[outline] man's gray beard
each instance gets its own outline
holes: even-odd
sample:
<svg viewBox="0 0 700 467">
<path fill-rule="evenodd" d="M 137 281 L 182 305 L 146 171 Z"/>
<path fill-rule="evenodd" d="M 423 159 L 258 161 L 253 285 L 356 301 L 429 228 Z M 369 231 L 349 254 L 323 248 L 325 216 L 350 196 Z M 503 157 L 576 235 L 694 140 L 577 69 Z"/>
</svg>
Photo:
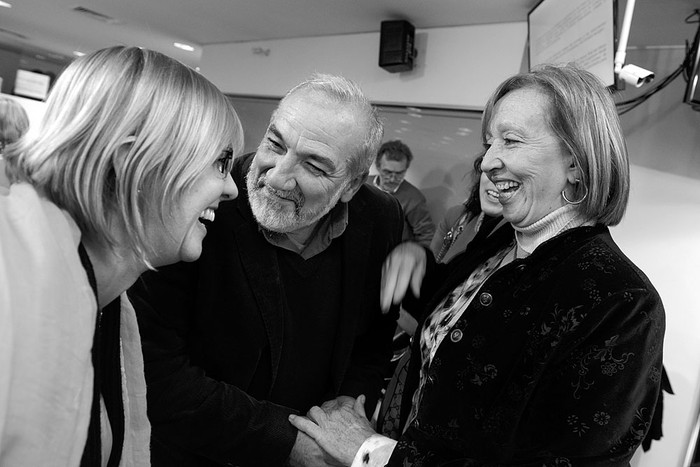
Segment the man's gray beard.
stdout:
<svg viewBox="0 0 700 467">
<path fill-rule="evenodd" d="M 322 218 L 336 205 L 349 182 L 344 182 L 333 195 L 329 203 L 316 210 L 304 209 L 305 200 L 298 205 L 293 212 L 285 212 L 287 208 L 279 201 L 265 194 L 266 185 L 259 186 L 258 179 L 254 180 L 253 169 L 252 165 L 246 177 L 249 201 L 254 217 L 261 227 L 272 232 L 285 233 L 293 232 L 313 225 Z"/>
</svg>

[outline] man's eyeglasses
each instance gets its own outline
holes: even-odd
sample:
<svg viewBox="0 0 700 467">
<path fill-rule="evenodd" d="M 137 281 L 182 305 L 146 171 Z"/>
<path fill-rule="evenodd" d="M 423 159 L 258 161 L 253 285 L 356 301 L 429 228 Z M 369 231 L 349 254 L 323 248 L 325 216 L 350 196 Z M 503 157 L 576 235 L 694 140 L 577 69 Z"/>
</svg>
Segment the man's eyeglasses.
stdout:
<svg viewBox="0 0 700 467">
<path fill-rule="evenodd" d="M 380 169 L 379 171 L 381 175 L 385 178 L 390 178 L 394 179 L 403 178 L 408 170 L 398 171 L 392 171 L 384 169 Z"/>
<path fill-rule="evenodd" d="M 226 178 L 232 170 L 234 158 L 232 148 L 227 148 L 222 151 L 222 155 L 215 161 L 215 165 L 219 172 L 222 178 Z"/>
</svg>

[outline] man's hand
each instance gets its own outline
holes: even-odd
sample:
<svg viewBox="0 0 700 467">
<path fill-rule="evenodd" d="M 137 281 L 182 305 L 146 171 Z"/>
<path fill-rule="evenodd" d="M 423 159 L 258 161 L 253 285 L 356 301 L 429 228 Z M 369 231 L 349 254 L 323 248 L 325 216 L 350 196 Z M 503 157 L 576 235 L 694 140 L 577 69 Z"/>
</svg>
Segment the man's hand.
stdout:
<svg viewBox="0 0 700 467">
<path fill-rule="evenodd" d="M 332 458 L 335 465 L 348 466 L 352 464 L 355 455 L 365 440 L 375 433 L 365 414 L 364 407 L 365 398 L 362 394 L 356 401 L 349 397 L 344 397 L 325 402 L 321 407 L 312 407 L 307 414 L 308 418 L 294 415 L 289 415 L 290 422 L 297 428 L 307 434 L 316 441 L 321 448 Z"/>
<path fill-rule="evenodd" d="M 388 312 L 391 305 L 401 303 L 410 284 L 415 297 L 419 297 L 420 289 L 426 271 L 427 257 L 426 251 L 419 244 L 411 242 L 405 242 L 396 246 L 387 257 L 383 266 L 380 299 L 380 305 L 383 312 Z"/>
</svg>

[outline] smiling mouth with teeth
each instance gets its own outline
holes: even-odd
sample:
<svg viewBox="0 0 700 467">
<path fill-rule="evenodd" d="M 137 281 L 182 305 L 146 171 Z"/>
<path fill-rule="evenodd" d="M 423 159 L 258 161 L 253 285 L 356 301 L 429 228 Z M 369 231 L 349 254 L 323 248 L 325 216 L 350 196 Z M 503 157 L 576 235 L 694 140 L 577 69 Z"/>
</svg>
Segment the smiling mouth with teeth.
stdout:
<svg viewBox="0 0 700 467">
<path fill-rule="evenodd" d="M 201 214 L 199 218 L 200 222 L 204 223 L 204 224 L 213 222 L 215 218 L 215 213 L 214 209 L 210 208 L 206 208 Z"/>
<path fill-rule="evenodd" d="M 509 199 L 519 188 L 520 184 L 514 181 L 500 181 L 495 183 L 494 184 L 499 192 L 499 200 Z"/>
</svg>

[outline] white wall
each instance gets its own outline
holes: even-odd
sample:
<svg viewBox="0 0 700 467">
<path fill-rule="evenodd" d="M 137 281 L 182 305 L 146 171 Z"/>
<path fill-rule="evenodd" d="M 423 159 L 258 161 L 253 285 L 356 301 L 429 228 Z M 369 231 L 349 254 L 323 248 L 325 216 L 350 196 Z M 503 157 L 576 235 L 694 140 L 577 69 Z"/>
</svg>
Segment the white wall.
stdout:
<svg viewBox="0 0 700 467">
<path fill-rule="evenodd" d="M 664 349 L 664 360 L 675 394 L 665 398 L 664 437 L 660 443 L 653 443 L 651 451 L 637 457 L 634 467 L 683 467 L 692 429 L 700 409 L 700 303 L 697 298 L 700 277 L 700 113 L 682 102 L 686 83 L 681 77 L 641 105 L 621 117 L 633 168 L 632 188 L 628 216 L 613 234 L 621 246 L 648 275 L 660 293 L 666 309 L 667 325 Z M 684 47 L 663 47 L 628 51 L 627 62 L 655 71 L 658 82 L 675 70 L 684 59 Z M 645 88 L 625 90 L 624 99 L 646 92 Z"/>
<path fill-rule="evenodd" d="M 632 165 L 632 184 L 628 211 L 622 223 L 612 229 L 612 235 L 623 250 L 647 275 L 661 296 L 666 310 L 666 334 L 664 348 L 664 360 L 675 395 L 666 395 L 663 426 L 664 436 L 660 442 L 654 442 L 650 451 L 644 454 L 640 452 L 634 465 L 639 467 L 682 466 L 689 441 L 690 432 L 698 414 L 698 397 L 700 393 L 700 305 L 697 299 L 700 280 L 700 180 Z"/>
<path fill-rule="evenodd" d="M 500 24 L 416 30 L 417 63 L 413 71 L 404 73 L 389 73 L 378 66 L 379 33 L 374 33 L 269 41 L 210 45 L 203 48 L 201 72 L 226 93 L 249 95 L 279 96 L 314 72 L 326 72 L 344 75 L 358 82 L 370 99 L 376 102 L 469 108 L 482 108 L 495 83 L 519 71 L 524 57 L 527 28 L 525 23 Z"/>
</svg>

